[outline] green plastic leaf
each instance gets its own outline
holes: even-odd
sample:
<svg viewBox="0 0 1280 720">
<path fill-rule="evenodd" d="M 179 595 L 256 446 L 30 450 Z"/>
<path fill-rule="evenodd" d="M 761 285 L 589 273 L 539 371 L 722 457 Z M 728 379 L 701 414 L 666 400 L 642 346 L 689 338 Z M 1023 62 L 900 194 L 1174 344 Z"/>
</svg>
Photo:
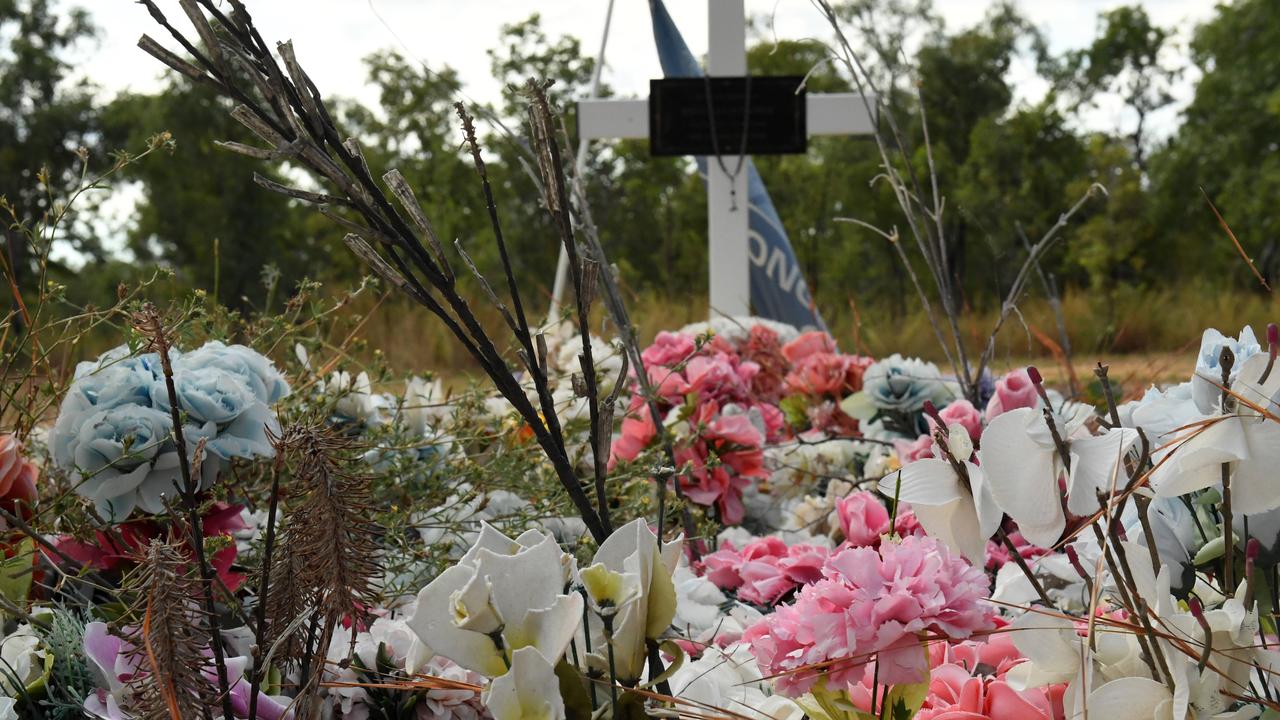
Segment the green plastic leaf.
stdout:
<svg viewBox="0 0 1280 720">
<path fill-rule="evenodd" d="M 591 700 L 583 677 L 577 668 L 567 661 L 562 659 L 555 667 L 555 673 L 559 682 L 560 693 L 564 703 L 567 720 L 590 720 L 592 713 Z"/>
<path fill-rule="evenodd" d="M 16 546 L 14 556 L 0 561 L 0 593 L 14 605 L 20 608 L 26 607 L 30 589 L 32 584 L 35 546 L 32 538 L 24 537 Z"/>
<path fill-rule="evenodd" d="M 1225 551 L 1225 540 L 1221 535 L 1207 542 L 1197 553 L 1193 561 L 1196 566 L 1201 566 L 1217 560 L 1222 557 Z"/>
</svg>

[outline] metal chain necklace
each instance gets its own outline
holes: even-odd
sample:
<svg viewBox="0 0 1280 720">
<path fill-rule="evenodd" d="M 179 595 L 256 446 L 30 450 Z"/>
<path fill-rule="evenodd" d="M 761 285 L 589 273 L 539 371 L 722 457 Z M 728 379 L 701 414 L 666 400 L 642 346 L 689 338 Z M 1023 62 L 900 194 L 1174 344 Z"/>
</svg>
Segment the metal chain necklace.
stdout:
<svg viewBox="0 0 1280 720">
<path fill-rule="evenodd" d="M 711 134 L 712 146 L 717 164 L 721 171 L 731 180 L 730 187 L 731 211 L 738 211 L 736 190 L 737 186 L 736 181 L 745 166 L 747 142 L 750 126 L 751 76 L 746 75 L 743 106 L 742 133 L 737 160 L 731 173 L 725 164 L 719 141 L 713 103 L 710 76 L 704 75 L 708 116 Z"/>
</svg>

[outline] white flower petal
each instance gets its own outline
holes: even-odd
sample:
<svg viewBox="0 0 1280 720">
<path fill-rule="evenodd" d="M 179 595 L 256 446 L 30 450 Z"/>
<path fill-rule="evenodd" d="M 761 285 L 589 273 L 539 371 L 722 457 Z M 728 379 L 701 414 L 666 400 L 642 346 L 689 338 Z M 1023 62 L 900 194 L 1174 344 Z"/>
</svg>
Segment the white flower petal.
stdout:
<svg viewBox="0 0 1280 720">
<path fill-rule="evenodd" d="M 1086 515 L 1094 512 L 1100 508 L 1097 498 L 1097 492 L 1102 491 L 1110 494 L 1113 489 L 1123 489 L 1128 480 L 1121 465 L 1124 455 L 1139 439 L 1137 431 L 1129 428 L 1117 428 L 1102 435 L 1081 437 L 1071 442 L 1072 467 L 1068 487 L 1068 510 L 1076 515 Z"/>
<path fill-rule="evenodd" d="M 1035 409 L 1019 408 L 1000 415 L 993 419 L 984 430 L 978 455 L 993 499 L 1000 508 L 1018 523 L 1023 535 L 1033 544 L 1048 546 L 1056 542 L 1065 527 L 1065 517 L 1061 505 L 1055 450 L 1036 441 L 1030 433 L 1036 423 L 1045 422 Z"/>
<path fill-rule="evenodd" d="M 539 653 L 531 648 L 523 648 L 513 654 L 511 670 L 493 680 L 483 694 L 482 701 L 495 720 L 563 720 L 565 716 L 564 704 L 559 692 L 559 684 L 552 665 Z"/>
<path fill-rule="evenodd" d="M 1124 718 L 1134 720 L 1146 720 L 1158 717 L 1157 710 L 1172 700 L 1172 693 L 1161 683 L 1143 677 L 1128 677 L 1105 683 L 1089 694 L 1088 703 L 1088 712 L 1091 717 L 1104 718 Z"/>
</svg>

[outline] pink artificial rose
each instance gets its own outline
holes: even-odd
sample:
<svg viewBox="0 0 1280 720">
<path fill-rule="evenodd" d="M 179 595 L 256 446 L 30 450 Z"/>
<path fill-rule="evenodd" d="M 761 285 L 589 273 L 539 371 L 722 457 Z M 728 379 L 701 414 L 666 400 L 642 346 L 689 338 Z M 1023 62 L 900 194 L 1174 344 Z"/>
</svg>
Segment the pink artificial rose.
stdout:
<svg viewBox="0 0 1280 720">
<path fill-rule="evenodd" d="M 988 403 L 985 414 L 988 422 L 999 415 L 1017 408 L 1034 408 L 1040 403 L 1037 391 L 1026 369 L 1018 369 L 1010 372 L 996 382 L 994 395 Z"/>
<path fill-rule="evenodd" d="M 797 585 L 786 576 L 776 562 L 758 561 L 743 562 L 740 572 L 743 582 L 742 586 L 738 589 L 738 597 L 744 601 L 764 606 L 771 605 Z"/>
<path fill-rule="evenodd" d="M 918 519 L 914 512 L 908 504 L 904 502 L 900 502 L 897 508 L 894 524 L 895 534 L 900 537 L 924 536 L 927 534 L 920 524 Z"/>
<path fill-rule="evenodd" d="M 811 331 L 802 334 L 782 347 L 782 352 L 786 359 L 794 364 L 815 353 L 832 353 L 836 352 L 835 340 L 828 333 L 820 331 Z"/>
<path fill-rule="evenodd" d="M 785 380 L 788 391 L 799 394 L 813 396 L 826 396 L 840 398 L 861 389 L 865 366 L 859 363 L 857 357 L 830 353 L 813 353 L 796 362 Z"/>
<path fill-rule="evenodd" d="M 732 543 L 726 542 L 721 549 L 702 557 L 702 568 L 704 576 L 719 588 L 723 590 L 735 590 L 743 583 L 740 571 L 744 561 L 741 553 L 734 549 Z"/>
<path fill-rule="evenodd" d="M 963 666 L 948 663 L 934 669 L 930 678 L 928 693 L 924 705 L 915 717 L 919 720 L 1053 720 L 1062 714 L 1055 711 L 1050 694 L 1044 687 L 1017 692 L 1003 680 L 971 675 Z"/>
<path fill-rule="evenodd" d="M 32 505 L 36 498 L 36 481 L 39 475 L 39 468 L 22 454 L 22 446 L 15 434 L 7 433 L 0 436 L 0 505 L 11 512 L 15 512 L 19 501 L 22 505 L 22 517 L 29 517 Z"/>
<path fill-rule="evenodd" d="M 631 461 L 646 448 L 656 435 L 656 428 L 652 421 L 652 416 L 647 408 L 641 408 L 637 416 L 625 418 L 622 423 L 620 436 L 612 442 L 608 467 L 611 471 L 619 461 Z"/>
<path fill-rule="evenodd" d="M 836 501 L 836 511 L 841 529 L 848 544 L 856 547 L 878 545 L 881 536 L 887 532 L 890 526 L 890 518 L 887 509 L 870 491 L 859 491 Z"/>
<path fill-rule="evenodd" d="M 663 331 L 659 332 L 653 343 L 640 354 L 646 367 L 659 366 L 673 366 L 690 358 L 696 350 L 696 345 L 694 339 L 686 335 L 679 333 Z"/>
<path fill-rule="evenodd" d="M 893 440 L 895 450 L 901 466 L 921 459 L 929 459 L 934 457 L 933 446 L 933 439 L 928 435 L 921 435 L 915 441 Z"/>
<path fill-rule="evenodd" d="M 823 567 L 829 555 L 829 551 L 824 547 L 805 544 L 798 544 L 788 548 L 787 555 L 777 561 L 785 576 L 795 583 L 801 585 L 814 583 L 820 580 L 823 574 Z"/>
<path fill-rule="evenodd" d="M 968 399 L 958 399 L 940 410 L 939 415 L 947 425 L 957 424 L 964 428 L 974 442 L 978 441 L 982 432 L 982 415 Z M 935 427 L 936 423 L 930 417 L 929 424 L 931 433 Z"/>
</svg>

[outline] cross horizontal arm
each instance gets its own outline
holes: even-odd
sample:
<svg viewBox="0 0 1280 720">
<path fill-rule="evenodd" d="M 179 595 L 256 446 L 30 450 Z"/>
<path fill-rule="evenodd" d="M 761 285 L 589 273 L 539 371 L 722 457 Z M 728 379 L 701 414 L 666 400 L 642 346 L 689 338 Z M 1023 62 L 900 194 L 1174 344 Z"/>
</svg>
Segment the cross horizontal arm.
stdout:
<svg viewBox="0 0 1280 720">
<path fill-rule="evenodd" d="M 579 101 L 577 119 L 579 139 L 649 138 L 649 124 L 648 101 L 644 99 L 636 100 L 609 100 L 596 99 Z"/>
<path fill-rule="evenodd" d="M 806 98 L 807 130 L 809 135 L 867 135 L 874 132 L 876 124 L 874 116 L 875 98 L 870 96 L 865 103 L 861 95 L 854 93 L 832 93 L 828 94 L 808 94 Z M 578 104 L 578 130 L 580 139 L 643 139 L 649 137 L 649 113 L 647 100 L 597 100 L 581 100 Z M 868 104 L 872 109 L 872 115 L 867 112 Z"/>
<path fill-rule="evenodd" d="M 877 119 L 875 115 L 876 101 L 875 96 L 867 96 L 865 102 L 862 95 L 855 93 L 807 94 L 806 111 L 807 131 L 810 136 L 829 135 L 869 135 L 875 132 Z"/>
</svg>

